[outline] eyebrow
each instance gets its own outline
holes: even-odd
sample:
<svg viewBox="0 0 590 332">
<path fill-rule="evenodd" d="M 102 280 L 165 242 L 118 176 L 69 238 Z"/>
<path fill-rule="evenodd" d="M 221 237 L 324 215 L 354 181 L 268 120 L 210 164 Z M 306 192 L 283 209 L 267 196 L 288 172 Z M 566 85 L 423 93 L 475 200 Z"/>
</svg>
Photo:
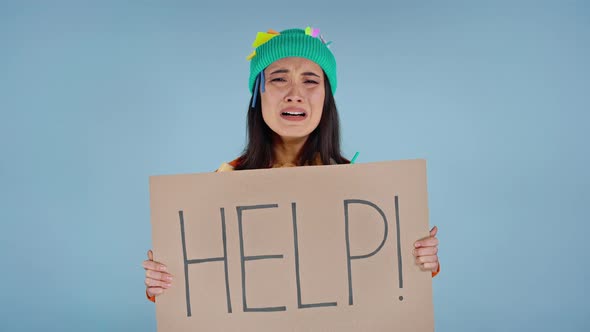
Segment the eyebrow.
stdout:
<svg viewBox="0 0 590 332">
<path fill-rule="evenodd" d="M 270 73 L 270 75 L 283 73 L 287 73 L 290 71 L 287 69 L 279 69 Z M 313 72 L 306 72 L 302 73 L 302 76 L 314 76 L 319 78 L 320 76 L 317 74 Z"/>
</svg>

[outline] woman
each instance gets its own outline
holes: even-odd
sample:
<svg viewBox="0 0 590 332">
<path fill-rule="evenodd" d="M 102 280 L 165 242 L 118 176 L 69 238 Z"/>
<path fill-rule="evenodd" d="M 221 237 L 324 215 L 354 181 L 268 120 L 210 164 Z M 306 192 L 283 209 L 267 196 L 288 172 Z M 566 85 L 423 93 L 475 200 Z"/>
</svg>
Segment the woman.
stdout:
<svg viewBox="0 0 590 332">
<path fill-rule="evenodd" d="M 243 154 L 232 162 L 222 164 L 217 172 L 250 169 L 315 165 L 344 164 L 350 162 L 341 155 L 338 113 L 333 96 L 337 85 L 335 59 L 323 37 L 319 35 L 319 30 L 308 27 L 304 30 L 300 29 L 291 29 L 278 32 L 271 30 L 265 33 L 259 32 L 253 46 L 257 49 L 247 58 L 251 60 L 249 85 L 252 96 L 248 113 L 248 142 Z M 166 271 L 166 265 L 154 261 L 151 249 L 148 253 L 148 259 L 143 264 L 146 271 L 146 294 L 151 301 L 172 286 L 173 277 Z M 415 242 L 414 254 L 417 263 L 423 270 L 431 271 L 433 276 L 439 273 L 437 228 L 434 227 L 427 238 Z"/>
</svg>

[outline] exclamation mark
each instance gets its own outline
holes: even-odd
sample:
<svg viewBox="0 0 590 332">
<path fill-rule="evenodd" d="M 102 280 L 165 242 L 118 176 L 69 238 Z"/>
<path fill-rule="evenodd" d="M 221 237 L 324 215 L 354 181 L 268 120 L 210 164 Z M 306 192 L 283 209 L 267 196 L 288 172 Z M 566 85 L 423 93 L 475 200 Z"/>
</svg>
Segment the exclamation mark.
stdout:
<svg viewBox="0 0 590 332">
<path fill-rule="evenodd" d="M 395 196 L 395 204 L 396 218 L 397 240 L 397 245 L 398 267 L 398 274 L 399 288 L 403 290 L 403 281 L 402 260 L 401 249 L 400 228 L 399 207 L 398 196 Z M 403 296 L 399 296 L 399 300 L 403 302 Z"/>
</svg>

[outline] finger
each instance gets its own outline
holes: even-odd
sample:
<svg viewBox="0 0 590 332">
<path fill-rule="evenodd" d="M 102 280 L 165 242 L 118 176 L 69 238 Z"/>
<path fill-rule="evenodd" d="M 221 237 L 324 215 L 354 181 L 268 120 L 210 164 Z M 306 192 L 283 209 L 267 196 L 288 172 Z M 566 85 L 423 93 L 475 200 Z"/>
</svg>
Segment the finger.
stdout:
<svg viewBox="0 0 590 332">
<path fill-rule="evenodd" d="M 167 271 L 167 267 L 163 264 L 154 261 L 148 260 L 147 260 L 143 262 L 143 265 L 144 269 L 148 270 L 161 271 Z"/>
<path fill-rule="evenodd" d="M 152 296 L 159 295 L 163 293 L 164 289 L 159 287 L 148 287 L 147 290 L 147 292 L 150 297 Z"/>
<path fill-rule="evenodd" d="M 416 242 L 415 245 L 416 248 L 423 247 L 433 247 L 438 245 L 439 243 L 438 239 L 435 237 L 430 237 L 425 239 L 424 239 Z"/>
<path fill-rule="evenodd" d="M 148 260 L 153 261 L 153 254 L 152 250 L 148 250 L 147 254 L 148 258 Z"/>
<path fill-rule="evenodd" d="M 438 231 L 438 230 L 437 226 L 434 226 L 429 232 L 429 236 L 424 238 L 420 239 L 414 243 L 414 246 L 417 248 L 421 246 L 423 246 L 423 241 L 434 238 L 436 235 Z"/>
<path fill-rule="evenodd" d="M 156 280 L 158 280 L 166 282 L 170 282 L 173 280 L 173 276 L 168 273 L 164 272 L 159 272 L 151 270 L 146 270 L 146 277 Z"/>
<path fill-rule="evenodd" d="M 436 247 L 426 247 L 418 248 L 413 250 L 413 255 L 416 257 L 430 255 L 436 255 L 438 252 L 438 247 L 434 246 Z"/>
<path fill-rule="evenodd" d="M 430 255 L 428 256 L 421 256 L 416 258 L 416 264 L 420 265 L 421 264 L 430 263 L 434 263 L 438 262 L 438 257 L 435 255 Z"/>
<path fill-rule="evenodd" d="M 434 226 L 430 231 L 430 235 L 431 237 L 435 237 L 437 233 L 438 229 L 437 226 Z"/>
<path fill-rule="evenodd" d="M 164 288 L 166 289 L 171 287 L 172 286 L 171 283 L 166 282 L 149 278 L 146 278 L 145 280 L 145 284 L 148 288 L 151 287 L 159 287 Z"/>
<path fill-rule="evenodd" d="M 438 262 L 434 263 L 425 263 L 421 265 L 420 266 L 421 269 L 425 271 L 436 271 L 438 267 Z"/>
</svg>

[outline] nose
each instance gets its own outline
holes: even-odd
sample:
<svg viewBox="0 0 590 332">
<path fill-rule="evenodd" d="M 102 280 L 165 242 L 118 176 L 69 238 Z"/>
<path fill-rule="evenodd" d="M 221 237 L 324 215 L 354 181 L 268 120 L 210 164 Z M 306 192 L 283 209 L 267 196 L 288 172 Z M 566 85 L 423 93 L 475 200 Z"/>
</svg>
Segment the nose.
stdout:
<svg viewBox="0 0 590 332">
<path fill-rule="evenodd" d="M 284 101 L 290 103 L 301 103 L 303 102 L 303 98 L 297 86 L 293 86 L 284 97 Z"/>
</svg>

